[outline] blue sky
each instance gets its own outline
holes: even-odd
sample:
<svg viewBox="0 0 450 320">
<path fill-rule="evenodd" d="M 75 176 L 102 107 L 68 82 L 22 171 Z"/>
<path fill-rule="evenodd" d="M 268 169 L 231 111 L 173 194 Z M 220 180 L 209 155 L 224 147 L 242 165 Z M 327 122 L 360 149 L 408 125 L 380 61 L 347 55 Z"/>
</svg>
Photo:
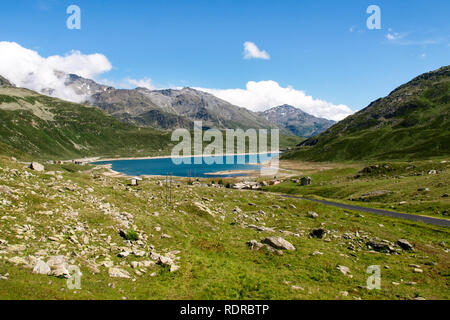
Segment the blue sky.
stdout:
<svg viewBox="0 0 450 320">
<path fill-rule="evenodd" d="M 0 13 L 0 41 L 16 42 L 21 46 L 38 52 L 43 57 L 66 54 L 76 49 L 85 54 L 102 53 L 113 66 L 111 71 L 102 74 L 98 77 L 119 85 L 125 79 L 151 79 L 155 87 L 184 86 L 217 89 L 245 89 L 249 81 L 273 81 L 283 88 L 290 86 L 294 89 L 305 91 L 308 96 L 338 105 L 343 104 L 355 110 L 365 107 L 373 100 L 386 95 L 396 87 L 420 74 L 450 63 L 450 30 L 448 15 L 450 4 L 449 0 L 417 1 L 368 1 L 282 0 L 278 1 L 232 0 L 137 1 L 61 0 L 20 0 L 2 2 Z M 67 30 L 66 25 L 66 8 L 72 4 L 78 5 L 82 12 L 82 30 Z M 370 30 L 366 27 L 367 7 L 373 3 L 381 8 L 381 30 Z M 250 41 L 270 55 L 270 59 L 243 59 L 243 43 Z"/>
</svg>

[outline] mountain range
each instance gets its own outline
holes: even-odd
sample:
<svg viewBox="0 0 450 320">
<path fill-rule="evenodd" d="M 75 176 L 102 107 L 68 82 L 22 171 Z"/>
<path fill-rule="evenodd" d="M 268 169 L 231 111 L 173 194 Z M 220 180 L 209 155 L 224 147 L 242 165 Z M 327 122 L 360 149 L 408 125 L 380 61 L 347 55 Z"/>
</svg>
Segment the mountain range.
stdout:
<svg viewBox="0 0 450 320">
<path fill-rule="evenodd" d="M 310 137 L 318 134 L 324 131 L 337 122 L 334 121 L 315 117 L 299 109 L 289 105 L 284 105 L 272 108 L 263 112 L 259 112 L 259 115 L 276 124 L 281 128 L 287 130 L 294 135 L 301 137 Z"/>
<path fill-rule="evenodd" d="M 334 123 L 328 120 L 317 118 L 293 107 L 289 108 L 288 112 L 283 113 L 278 111 L 285 110 L 287 106 L 277 107 L 263 113 L 256 113 L 244 108 L 233 105 L 208 93 L 186 87 L 182 89 L 150 90 L 142 87 L 130 90 L 115 88 L 98 84 L 92 80 L 86 79 L 73 74 L 65 75 L 65 85 L 71 88 L 79 95 L 88 97 L 86 103 L 100 108 L 122 121 L 140 126 L 144 126 L 167 130 L 179 128 L 193 128 L 194 121 L 202 121 L 205 128 L 215 128 L 219 129 L 234 128 L 248 129 L 253 128 L 281 129 L 282 133 L 295 135 L 301 137 L 309 137 L 326 129 Z"/>
<path fill-rule="evenodd" d="M 95 106 L 73 103 L 45 95 L 23 88 L 17 88 L 9 81 L 2 77 L 0 81 L 0 155 L 14 156 L 23 159 L 69 159 L 98 156 L 111 157 L 168 155 L 176 143 L 171 141 L 171 132 L 120 121 L 105 111 Z M 291 135 L 280 135 L 280 148 L 295 146 L 302 139 Z M 93 87 L 79 86 L 83 89 L 93 90 Z"/>
<path fill-rule="evenodd" d="M 192 128 L 193 121 L 202 120 L 206 127 L 222 128 L 281 128 L 281 132 L 306 136 L 314 135 L 283 155 L 283 159 L 293 159 L 319 161 L 339 161 L 373 159 L 415 159 L 450 155 L 450 65 L 436 70 L 423 74 L 396 89 L 387 96 L 379 99 L 360 111 L 335 124 L 328 120 L 315 118 L 287 104 L 258 114 L 230 104 L 209 94 L 189 88 L 180 89 L 154 90 L 139 88 L 132 90 L 115 89 L 75 75 L 64 75 L 66 85 L 72 87 L 78 94 L 85 96 L 89 105 L 72 103 L 37 93 L 27 89 L 15 87 L 9 80 L 0 76 L 0 150 L 2 154 L 27 155 L 46 157 L 70 157 L 90 155 L 134 155 L 156 153 L 166 154 L 172 145 L 168 132 L 160 129 Z"/>
<path fill-rule="evenodd" d="M 301 143 L 295 150 L 284 155 L 284 159 L 319 160 L 317 161 L 376 159 L 410 159 L 440 156 L 448 156 L 450 152 L 450 66 L 446 66 L 437 70 L 420 75 L 409 82 L 397 88 L 386 97 L 378 99 L 365 108 L 341 121 L 319 135 L 310 138 Z"/>
</svg>

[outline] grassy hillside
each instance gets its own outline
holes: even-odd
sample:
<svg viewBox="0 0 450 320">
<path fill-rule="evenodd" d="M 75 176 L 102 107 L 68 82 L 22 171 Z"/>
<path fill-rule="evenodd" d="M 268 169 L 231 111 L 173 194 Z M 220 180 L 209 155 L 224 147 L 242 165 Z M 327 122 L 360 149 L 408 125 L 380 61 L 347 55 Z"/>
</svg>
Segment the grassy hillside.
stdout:
<svg viewBox="0 0 450 320">
<path fill-rule="evenodd" d="M 450 238 L 449 229 L 333 208 L 305 201 L 281 198 L 272 194 L 202 186 L 190 186 L 186 182 L 178 181 L 172 207 L 168 204 L 164 187 L 155 179 L 145 179 L 138 188 L 128 188 L 126 180 L 102 176 L 101 171 L 74 172 L 55 167 L 49 172 L 40 173 L 29 170 L 23 165 L 0 158 L 0 186 L 2 221 L 0 225 L 0 299 L 253 299 L 414 299 L 419 297 L 427 299 L 449 299 L 448 280 L 449 271 L 448 248 Z M 39 259 L 47 263 L 56 256 L 62 256 L 69 265 L 80 267 L 81 275 L 81 289 L 68 289 L 66 279 L 32 272 Z M 278 235 L 290 242 L 297 250 L 280 252 L 264 247 L 253 251 L 247 243 Z M 374 265 L 381 267 L 381 290 L 368 290 L 366 286 L 368 277 L 367 268 Z M 402 250 L 396 243 L 400 239 L 407 239 L 414 247 L 413 251 Z M 316 228 L 326 229 L 324 238 L 315 238 L 309 235 Z M 372 242 L 383 244 L 386 249 L 374 249 L 368 246 Z M 318 213 L 316 220 L 307 216 L 309 210 Z M 169 260 L 180 268 L 172 273 Z M 119 269 L 125 278 L 112 277 Z M 348 267 L 346 276 L 339 268 Z M 168 262 L 162 265 L 159 254 Z"/>
<path fill-rule="evenodd" d="M 8 88 L 0 88 L 0 153 L 7 155 L 26 156 L 40 159 L 53 158 L 68 158 L 103 155 L 107 156 L 149 154 L 167 153 L 168 143 L 171 135 L 147 128 L 140 128 L 122 123 L 97 108 L 66 102 L 61 100 L 40 95 L 26 89 Z"/>
<path fill-rule="evenodd" d="M 266 187 L 265 190 L 273 192 L 310 197 L 316 197 L 360 206 L 391 210 L 410 214 L 425 215 L 448 219 L 450 215 L 450 201 L 448 183 L 450 179 L 450 165 L 449 158 L 445 160 L 433 160 L 406 162 L 391 162 L 345 163 L 305 163 L 297 161 L 281 162 L 282 167 L 301 172 L 302 176 L 306 175 L 312 177 L 312 185 L 303 187 L 294 181 L 299 177 L 295 176 L 279 185 Z"/>
<path fill-rule="evenodd" d="M 439 156 L 445 156 L 450 154 L 450 67 L 446 66 L 440 69 L 420 76 L 393 91 L 390 95 L 374 102 L 364 109 L 340 122 L 321 134 L 307 140 L 292 152 L 285 155 L 284 159 L 296 159 L 320 161 L 331 161 L 377 159 L 420 159 Z"/>
</svg>

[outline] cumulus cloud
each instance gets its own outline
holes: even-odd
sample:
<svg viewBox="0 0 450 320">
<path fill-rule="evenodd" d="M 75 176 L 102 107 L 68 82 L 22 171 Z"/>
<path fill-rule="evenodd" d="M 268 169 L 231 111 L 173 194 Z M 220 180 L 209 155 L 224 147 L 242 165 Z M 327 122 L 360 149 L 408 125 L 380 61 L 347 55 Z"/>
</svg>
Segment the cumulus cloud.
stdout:
<svg viewBox="0 0 450 320">
<path fill-rule="evenodd" d="M 14 42 L 0 42 L 0 74 L 18 86 L 52 95 L 62 99 L 77 102 L 84 102 L 88 97 L 76 94 L 72 88 L 65 86 L 65 79 L 58 71 L 68 74 L 72 73 L 88 79 L 93 79 L 101 83 L 117 87 L 132 89 L 136 87 L 144 87 L 152 90 L 157 89 L 151 78 L 136 79 L 126 78 L 117 82 L 112 82 L 106 79 L 99 79 L 102 74 L 111 70 L 112 66 L 108 59 L 103 55 L 98 53 L 86 55 L 78 51 L 73 51 L 63 56 L 57 55 L 43 58 L 38 52 L 25 48 Z M 334 120 L 340 120 L 353 113 L 351 109 L 344 105 L 337 105 L 309 96 L 303 91 L 297 90 L 291 87 L 281 87 L 276 81 L 249 81 L 245 89 L 218 89 L 196 88 L 212 94 L 235 105 L 247 108 L 254 111 L 262 111 L 269 108 L 285 104 L 289 104 L 313 115 Z M 260 51 L 253 43 L 247 42 L 246 48 L 250 57 L 255 58 L 269 59 L 271 57 L 264 51 Z"/>
<path fill-rule="evenodd" d="M 111 70 L 112 66 L 108 59 L 103 55 L 98 53 L 86 55 L 78 51 L 73 51 L 63 56 L 58 55 L 47 57 L 40 56 L 38 52 L 25 48 L 14 42 L 3 42 L 0 42 L 0 74 L 8 79 L 18 86 L 23 87 L 39 92 L 45 91 L 50 94 L 59 98 L 71 101 L 78 102 L 84 101 L 87 97 L 78 95 L 71 88 L 64 85 L 65 79 L 58 74 L 58 71 L 68 74 L 72 73 L 88 79 L 94 79 L 98 76 Z"/>
<path fill-rule="evenodd" d="M 261 59 L 268 60 L 270 59 L 270 55 L 265 51 L 264 50 L 260 50 L 256 44 L 248 41 L 244 43 L 244 59 Z"/>
<path fill-rule="evenodd" d="M 264 111 L 271 108 L 285 104 L 289 104 L 315 116 L 338 121 L 343 119 L 354 112 L 347 105 L 336 105 L 329 102 L 308 96 L 304 91 L 297 90 L 291 87 L 283 87 L 274 81 L 251 81 L 247 83 L 246 89 L 218 89 L 196 88 L 197 89 L 214 95 L 235 105 L 247 108 L 253 111 Z"/>
</svg>

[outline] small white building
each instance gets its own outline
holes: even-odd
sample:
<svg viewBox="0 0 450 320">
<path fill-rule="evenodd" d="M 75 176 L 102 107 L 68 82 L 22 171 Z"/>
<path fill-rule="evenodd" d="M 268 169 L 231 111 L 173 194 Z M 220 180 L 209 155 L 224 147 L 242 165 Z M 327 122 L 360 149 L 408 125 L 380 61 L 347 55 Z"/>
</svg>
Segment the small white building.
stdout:
<svg viewBox="0 0 450 320">
<path fill-rule="evenodd" d="M 141 182 L 142 180 L 142 179 L 138 177 L 133 177 L 128 180 L 131 181 L 131 186 L 138 186 L 140 180 Z"/>
</svg>

